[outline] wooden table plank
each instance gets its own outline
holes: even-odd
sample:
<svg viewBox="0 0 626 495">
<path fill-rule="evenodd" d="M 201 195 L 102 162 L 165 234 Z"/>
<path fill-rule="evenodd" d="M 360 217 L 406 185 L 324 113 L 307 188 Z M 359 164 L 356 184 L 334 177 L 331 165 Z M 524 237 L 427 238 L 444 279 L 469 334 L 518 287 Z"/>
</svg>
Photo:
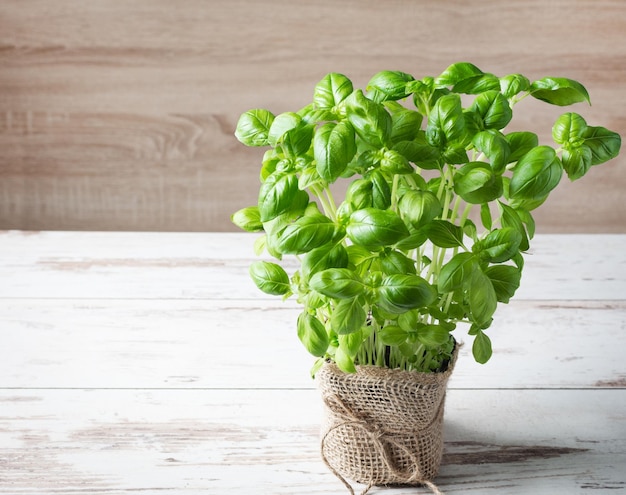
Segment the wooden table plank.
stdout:
<svg viewBox="0 0 626 495">
<path fill-rule="evenodd" d="M 36 233 L 0 232 L 0 281 L 0 298 L 115 298 L 138 299 L 154 298 L 217 299 L 271 299 L 255 288 L 248 275 L 248 264 L 256 258 L 253 252 L 254 234 L 189 233 L 185 234 L 88 232 L 80 235 L 70 232 L 48 232 Z M 541 235 L 534 239 L 532 249 L 526 257 L 526 268 L 516 299 L 544 300 L 569 299 L 618 300 L 626 298 L 626 235 Z"/>
<path fill-rule="evenodd" d="M 113 390 L 37 390 L 29 391 L 0 391 L 0 494 L 34 494 L 69 493 L 75 494 L 174 493 L 291 494 L 295 493 L 346 494 L 345 489 L 322 464 L 318 450 L 319 399 L 316 391 L 155 390 L 151 391 Z M 583 494 L 625 489 L 626 441 L 625 431 L 626 391 L 609 390 L 523 391 L 450 390 L 446 413 L 446 452 L 438 483 L 447 494 L 474 492 L 484 494 Z M 403 495 L 420 493 L 414 488 L 399 488 L 388 493 Z"/>
<path fill-rule="evenodd" d="M 319 399 L 307 374 L 311 361 L 294 334 L 298 305 L 261 295 L 246 276 L 255 236 L 245 234 L 29 233 L 0 232 L 0 318 L 3 340 L 0 349 L 0 494 L 53 494 L 218 493 L 242 494 L 347 493 L 320 461 L 318 447 Z M 466 345 L 450 384 L 446 422 L 446 455 L 438 482 L 446 493 L 515 494 L 558 494 L 617 493 L 626 490 L 626 372 L 622 356 L 626 335 L 626 235 L 564 236 L 537 236 L 518 298 L 499 309 L 491 333 L 495 354 L 487 367 L 473 363 Z M 416 494 L 415 488 L 399 488 L 393 495 Z"/>
<path fill-rule="evenodd" d="M 292 303 L 240 300 L 102 300 L 0 299 L 0 313 L 3 323 L 3 344 L 0 348 L 0 387 L 41 388 L 312 388 L 309 371 L 314 359 L 306 352 L 296 336 L 295 321 L 301 309 Z M 626 387 L 626 375 L 622 351 L 626 343 L 626 301 L 609 302 L 585 301 L 514 301 L 500 309 L 490 331 L 494 347 L 494 357 L 485 367 L 474 362 L 469 344 L 462 348 L 460 362 L 449 386 L 460 388 L 550 388 Z M 455 332 L 459 341 L 472 342 L 464 327 Z"/>
</svg>

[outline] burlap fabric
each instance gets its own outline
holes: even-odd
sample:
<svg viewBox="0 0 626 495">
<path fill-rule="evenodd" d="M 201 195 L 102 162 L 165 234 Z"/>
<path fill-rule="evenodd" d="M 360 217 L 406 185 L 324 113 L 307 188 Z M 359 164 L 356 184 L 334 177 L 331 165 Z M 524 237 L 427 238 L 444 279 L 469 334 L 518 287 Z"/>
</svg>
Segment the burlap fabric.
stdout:
<svg viewBox="0 0 626 495">
<path fill-rule="evenodd" d="M 423 373 L 372 366 L 357 366 L 357 372 L 352 374 L 344 373 L 333 363 L 326 363 L 315 377 L 324 403 L 324 417 L 321 430 L 321 451 L 323 460 L 334 474 L 343 482 L 353 495 L 353 490 L 347 479 L 367 485 L 363 495 L 373 486 L 395 484 L 426 485 L 435 493 L 441 493 L 432 482 L 438 473 L 443 451 L 443 415 L 447 383 L 455 364 L 458 353 L 458 345 L 445 373 Z"/>
</svg>

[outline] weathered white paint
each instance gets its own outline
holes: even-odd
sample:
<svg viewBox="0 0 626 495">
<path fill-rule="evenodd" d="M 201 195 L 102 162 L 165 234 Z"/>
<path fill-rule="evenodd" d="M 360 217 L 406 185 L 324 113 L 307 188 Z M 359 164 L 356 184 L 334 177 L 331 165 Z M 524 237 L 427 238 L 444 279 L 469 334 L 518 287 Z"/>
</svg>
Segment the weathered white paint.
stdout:
<svg viewBox="0 0 626 495">
<path fill-rule="evenodd" d="M 284 304 L 280 301 L 212 300 L 0 299 L 0 313 L 3 317 L 3 344 L 0 348 L 0 360 L 5 371 L 0 377 L 0 386 L 10 387 L 135 388 L 215 388 L 246 387 L 313 388 L 308 372 L 314 360 L 303 348 L 295 334 L 295 322 L 300 310 L 294 303 Z M 465 342 L 457 370 L 451 379 L 450 386 L 464 388 L 561 388 L 594 387 L 626 378 L 622 348 L 614 344 L 623 340 L 626 326 L 626 302 L 578 301 L 513 301 L 510 305 L 501 307 L 489 332 L 494 346 L 494 357 L 485 367 L 475 363 L 471 355 L 471 339 L 464 328 L 456 329 L 457 340 Z"/>
<path fill-rule="evenodd" d="M 242 234 L 156 234 L 134 233 L 6 232 L 0 236 L 0 494 L 183 494 L 344 494 L 346 489 L 325 468 L 318 455 L 319 399 L 307 372 L 313 360 L 302 350 L 293 329 L 298 305 L 262 296 L 248 280 L 246 266 L 252 259 L 253 236 Z M 516 494 L 558 494 L 617 493 L 626 490 L 626 368 L 622 357 L 626 336 L 626 236 L 537 236 L 518 299 L 500 309 L 490 333 L 496 354 L 486 366 L 474 364 L 467 344 L 451 381 L 446 413 L 446 454 L 438 482 L 445 493 Z M 420 494 L 414 487 L 389 490 L 395 495 Z"/>
<path fill-rule="evenodd" d="M 0 494 L 77 493 L 81 495 L 137 493 L 216 494 L 306 494 L 346 495 L 345 489 L 324 466 L 318 454 L 319 398 L 315 390 L 7 390 L 0 392 Z M 626 440 L 624 433 L 626 390 L 464 390 L 450 390 L 446 407 L 446 451 L 438 482 L 446 494 L 478 493 L 487 495 L 617 493 L 625 488 L 623 470 L 626 460 Z M 426 492 L 411 488 L 388 490 L 389 495 L 413 495 Z"/>
<path fill-rule="evenodd" d="M 258 292 L 248 275 L 248 264 L 255 259 L 253 244 L 258 235 L 242 233 L 181 233 L 168 236 L 162 233 L 102 232 L 86 232 L 81 236 L 68 232 L 46 232 L 26 233 L 10 231 L 2 234 L 0 280 L 10 279 L 12 283 L 0 285 L 0 298 L 54 298 L 191 299 L 276 299 Z M 522 285 L 516 294 L 516 299 L 611 300 L 623 298 L 626 281 L 626 235 L 617 234 L 597 235 L 552 235 L 536 236 L 527 255 Z M 294 261 L 286 258 L 287 267 L 296 268 Z M 14 277 L 17 269 L 20 276 Z"/>
</svg>

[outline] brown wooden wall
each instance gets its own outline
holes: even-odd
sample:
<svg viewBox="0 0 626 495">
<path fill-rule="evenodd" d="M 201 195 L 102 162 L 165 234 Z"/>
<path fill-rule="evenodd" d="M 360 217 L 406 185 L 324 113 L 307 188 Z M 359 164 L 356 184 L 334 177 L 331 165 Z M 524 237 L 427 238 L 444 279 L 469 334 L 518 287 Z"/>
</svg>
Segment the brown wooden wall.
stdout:
<svg viewBox="0 0 626 495">
<path fill-rule="evenodd" d="M 583 114 L 590 124 L 606 126 L 626 136 L 626 2 L 622 0 L 437 0 L 311 0 L 306 2 L 275 0 L 1 0 L 0 5 L 0 229 L 233 230 L 228 217 L 232 211 L 255 202 L 258 184 L 257 173 L 262 150 L 245 148 L 232 137 L 238 116 L 248 108 L 265 107 L 275 112 L 297 109 L 309 102 L 314 84 L 330 70 L 345 73 L 358 85 L 364 85 L 373 73 L 385 69 L 406 71 L 418 77 L 437 74 L 454 61 L 470 61 L 499 76 L 518 71 L 533 79 L 550 75 L 576 78 L 589 89 L 593 106 L 577 105 L 574 110 Z M 619 159 L 595 169 L 579 183 L 565 183 L 537 213 L 539 232 L 626 232 L 626 213 L 622 193 L 626 188 L 626 150 Z M 563 110 L 526 101 L 515 108 L 521 113 L 519 127 L 537 124 L 543 127 L 542 139 L 548 142 L 553 119 Z"/>
</svg>

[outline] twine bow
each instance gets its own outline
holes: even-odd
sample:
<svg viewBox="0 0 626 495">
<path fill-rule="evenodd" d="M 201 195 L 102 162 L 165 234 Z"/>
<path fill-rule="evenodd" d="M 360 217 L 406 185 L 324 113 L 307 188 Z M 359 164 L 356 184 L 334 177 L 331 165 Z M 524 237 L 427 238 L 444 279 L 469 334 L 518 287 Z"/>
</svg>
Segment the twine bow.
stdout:
<svg viewBox="0 0 626 495">
<path fill-rule="evenodd" d="M 444 495 L 434 483 L 424 478 L 420 470 L 417 458 L 407 447 L 393 438 L 394 431 L 388 428 L 383 428 L 376 424 L 371 424 L 364 418 L 360 417 L 354 412 L 334 393 L 323 397 L 324 402 L 329 409 L 340 421 L 326 432 L 321 441 L 321 455 L 324 462 L 331 471 L 347 488 L 351 495 L 355 495 L 354 489 L 346 479 L 331 465 L 326 456 L 325 447 L 327 437 L 338 428 L 349 426 L 360 429 L 368 436 L 378 455 L 382 460 L 389 471 L 404 483 L 411 484 L 420 484 L 429 488 L 434 495 Z M 390 457 L 389 445 L 401 450 L 411 459 L 413 468 L 410 475 L 397 469 Z M 376 480 L 371 479 L 360 495 L 366 495 L 374 485 Z"/>
</svg>

